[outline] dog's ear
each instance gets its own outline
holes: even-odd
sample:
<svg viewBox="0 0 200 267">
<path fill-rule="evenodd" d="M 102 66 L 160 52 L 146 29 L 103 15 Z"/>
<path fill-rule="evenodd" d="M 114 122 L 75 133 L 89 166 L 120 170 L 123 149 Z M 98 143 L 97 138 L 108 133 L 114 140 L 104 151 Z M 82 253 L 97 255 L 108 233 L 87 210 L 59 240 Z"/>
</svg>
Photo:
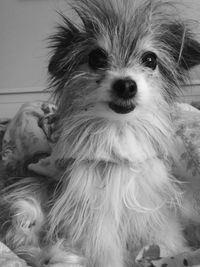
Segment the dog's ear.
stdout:
<svg viewBox="0 0 200 267">
<path fill-rule="evenodd" d="M 194 39 L 193 38 L 192 36 L 188 35 L 187 37 L 186 35 L 185 42 L 183 48 L 182 54 L 180 59 L 180 63 L 181 67 L 182 67 L 187 70 L 195 66 L 200 64 L 200 43 Z"/>
<path fill-rule="evenodd" d="M 56 79 L 62 78 L 65 73 L 66 73 L 69 63 L 69 55 L 71 50 L 72 52 L 72 47 L 76 42 L 76 41 L 79 37 L 81 35 L 79 29 L 69 20 L 62 15 L 61 15 L 64 22 L 63 24 L 58 26 L 57 28 L 57 32 L 49 38 L 50 42 L 49 46 L 52 51 L 52 55 L 49 61 L 48 70 L 49 74 Z"/>
<path fill-rule="evenodd" d="M 200 43 L 196 40 L 195 40 L 193 35 L 189 29 L 182 24 L 174 23 L 176 24 L 172 24 L 169 26 L 170 36 L 169 34 L 170 37 L 168 41 L 169 42 L 173 52 L 172 52 L 174 57 L 180 68 L 187 70 L 188 70 L 195 66 L 200 64 Z"/>
</svg>

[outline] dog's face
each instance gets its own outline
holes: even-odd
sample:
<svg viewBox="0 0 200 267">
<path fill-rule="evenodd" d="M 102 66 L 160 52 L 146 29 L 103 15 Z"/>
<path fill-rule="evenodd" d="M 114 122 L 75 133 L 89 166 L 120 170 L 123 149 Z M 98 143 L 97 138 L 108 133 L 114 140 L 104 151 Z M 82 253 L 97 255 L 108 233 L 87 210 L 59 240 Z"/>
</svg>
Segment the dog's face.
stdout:
<svg viewBox="0 0 200 267">
<path fill-rule="evenodd" d="M 61 128 L 60 149 L 64 157 L 87 158 L 104 158 L 110 160 L 114 158 L 123 159 L 131 161 L 142 160 L 158 153 L 164 155 L 168 154 L 172 143 L 173 128 L 171 122 L 170 112 L 171 106 L 188 70 L 200 62 L 200 44 L 194 40 L 191 33 L 184 23 L 172 14 L 174 10 L 167 1 L 151 0 L 144 1 L 136 0 L 75 0 L 73 6 L 82 22 L 77 26 L 64 17 L 64 25 L 58 27 L 58 32 L 54 35 L 52 40 L 53 54 L 50 61 L 49 68 L 52 82 L 58 102 L 58 110 Z"/>
<path fill-rule="evenodd" d="M 174 99 L 180 84 L 184 79 L 186 71 L 200 62 L 200 44 L 192 39 L 190 31 L 186 27 L 183 22 L 174 19 L 171 6 L 161 1 L 154 1 L 112 0 L 98 1 L 78 0 L 73 6 L 83 23 L 79 26 L 72 24 L 68 19 L 64 18 L 65 24 L 59 27 L 59 31 L 53 38 L 54 53 L 50 61 L 49 70 L 59 101 L 61 113 L 80 111 L 84 112 L 89 110 L 92 112 L 125 118 L 124 115 L 135 116 L 140 110 L 158 107 L 158 112 L 164 101 L 168 103 Z"/>
</svg>

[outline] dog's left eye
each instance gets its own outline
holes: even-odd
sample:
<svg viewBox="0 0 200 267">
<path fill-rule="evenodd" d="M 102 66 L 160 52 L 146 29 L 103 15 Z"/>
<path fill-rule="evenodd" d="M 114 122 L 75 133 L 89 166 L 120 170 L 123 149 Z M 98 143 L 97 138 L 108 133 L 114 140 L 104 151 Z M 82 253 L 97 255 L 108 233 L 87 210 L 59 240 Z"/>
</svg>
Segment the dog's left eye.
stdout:
<svg viewBox="0 0 200 267">
<path fill-rule="evenodd" d="M 94 70 L 103 69 L 107 67 L 108 65 L 108 56 L 106 52 L 102 49 L 101 48 L 97 48 L 93 50 L 92 50 L 89 55 L 88 58 L 88 63 L 90 67 Z"/>
<path fill-rule="evenodd" d="M 157 55 L 155 53 L 151 52 L 147 52 L 143 54 L 142 58 L 142 62 L 144 66 L 153 69 L 151 70 L 155 70 L 157 66 Z"/>
</svg>

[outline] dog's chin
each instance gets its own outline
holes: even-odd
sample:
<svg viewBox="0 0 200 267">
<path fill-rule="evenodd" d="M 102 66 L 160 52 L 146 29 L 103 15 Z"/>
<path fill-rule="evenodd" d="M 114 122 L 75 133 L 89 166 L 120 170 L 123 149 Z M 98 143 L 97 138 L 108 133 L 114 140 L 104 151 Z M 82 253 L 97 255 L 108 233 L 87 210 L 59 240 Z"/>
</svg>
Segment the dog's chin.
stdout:
<svg viewBox="0 0 200 267">
<path fill-rule="evenodd" d="M 131 112 L 135 109 L 135 105 L 134 104 L 120 105 L 116 104 L 112 102 L 109 103 L 109 108 L 115 112 L 115 113 L 122 114 L 127 114 Z"/>
</svg>

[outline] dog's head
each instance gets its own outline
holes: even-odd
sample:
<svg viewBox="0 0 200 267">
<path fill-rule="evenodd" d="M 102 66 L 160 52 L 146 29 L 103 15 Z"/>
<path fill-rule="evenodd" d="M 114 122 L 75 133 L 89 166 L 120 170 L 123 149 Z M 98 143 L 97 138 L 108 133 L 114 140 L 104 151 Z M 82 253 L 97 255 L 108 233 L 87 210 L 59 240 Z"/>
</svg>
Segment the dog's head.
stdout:
<svg viewBox="0 0 200 267">
<path fill-rule="evenodd" d="M 56 93 L 61 118 L 71 117 L 78 114 L 83 117 L 103 118 L 111 121 L 130 122 L 135 129 L 142 127 L 146 133 L 152 135 L 155 128 L 159 129 L 157 133 L 162 132 L 167 123 L 166 119 L 169 112 L 169 105 L 174 99 L 181 84 L 190 68 L 200 63 L 200 45 L 194 38 L 186 23 L 179 19 L 172 5 L 166 1 L 152 0 L 142 1 L 138 0 L 75 0 L 72 5 L 78 16 L 79 20 L 76 24 L 63 16 L 64 23 L 58 27 L 58 31 L 52 38 L 53 53 L 49 65 L 50 78 Z"/>
<path fill-rule="evenodd" d="M 161 1 L 106 0 L 102 1 L 94 0 L 75 0 L 73 6 L 83 24 L 76 25 L 63 16 L 64 24 L 58 28 L 58 33 L 54 34 L 52 44 L 54 51 L 49 64 L 49 71 L 58 97 L 64 105 L 63 109 L 69 108 L 75 110 L 95 109 L 98 105 L 118 114 L 127 114 L 136 110 L 142 105 L 151 105 L 156 99 L 161 96 L 168 101 L 174 98 L 187 70 L 200 62 L 200 44 L 194 40 L 191 33 L 185 24 L 172 14 L 172 6 L 168 3 Z"/>
</svg>

